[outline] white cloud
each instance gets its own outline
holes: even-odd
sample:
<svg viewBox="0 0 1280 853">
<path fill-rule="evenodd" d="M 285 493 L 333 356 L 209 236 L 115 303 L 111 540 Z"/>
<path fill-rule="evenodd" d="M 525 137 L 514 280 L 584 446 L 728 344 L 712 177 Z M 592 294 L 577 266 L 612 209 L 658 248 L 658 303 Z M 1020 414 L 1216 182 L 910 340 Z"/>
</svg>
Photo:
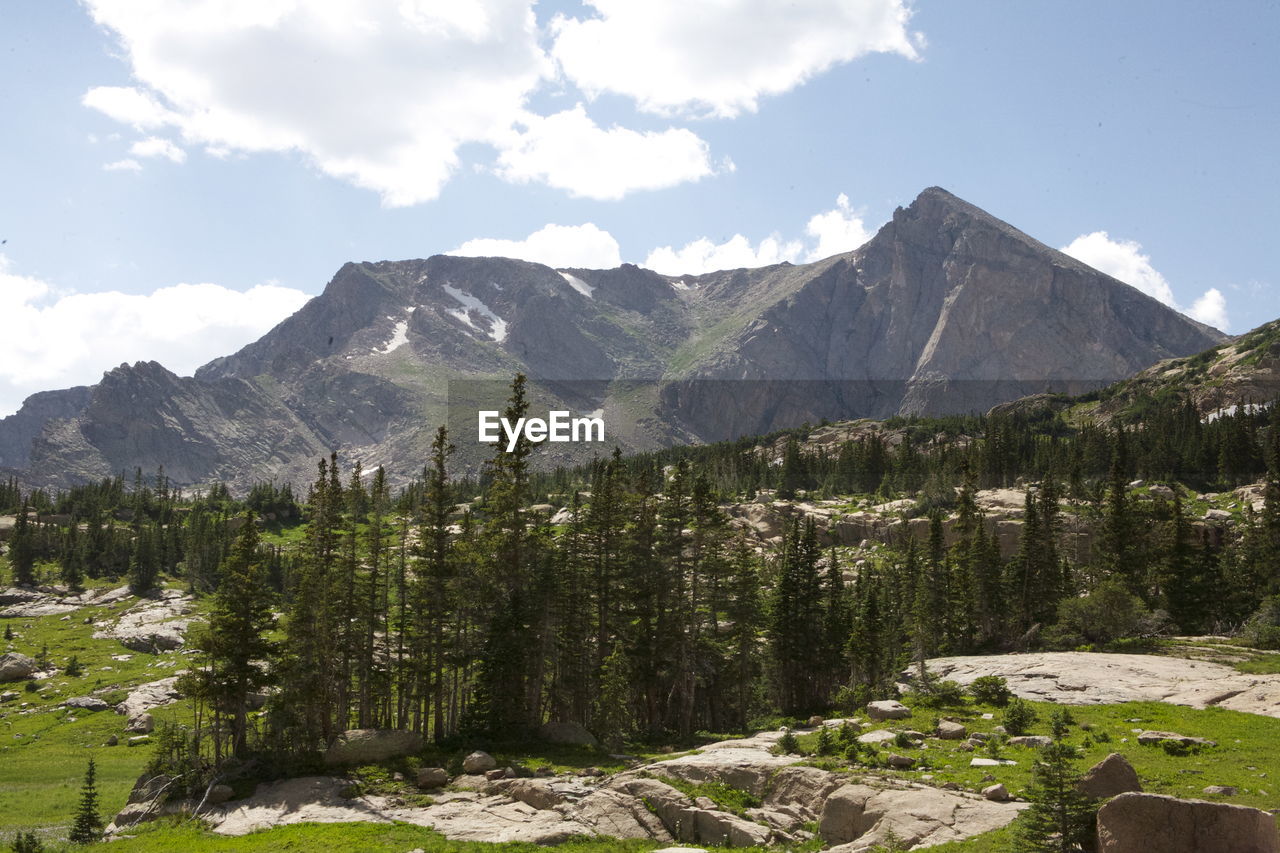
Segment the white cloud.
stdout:
<svg viewBox="0 0 1280 853">
<path fill-rule="evenodd" d="M 1216 288 L 1211 288 L 1193 303 L 1187 314 L 1196 320 L 1221 330 L 1226 330 L 1229 324 L 1225 296 Z"/>
<path fill-rule="evenodd" d="M 695 181 L 713 173 L 707 143 L 687 129 L 639 132 L 617 126 L 604 130 L 594 123 L 580 105 L 547 117 L 529 116 L 523 121 L 527 129 L 513 136 L 498 158 L 498 173 L 515 182 L 538 181 L 576 196 L 604 200 L 616 200 L 633 191 L 665 188 L 688 181 Z"/>
<path fill-rule="evenodd" d="M 1106 231 L 1097 231 L 1078 237 L 1060 251 L 1132 286 L 1172 308 L 1219 329 L 1225 329 L 1228 324 L 1225 297 L 1215 288 L 1209 290 L 1196 300 L 1190 309 L 1181 309 L 1167 279 L 1153 267 L 1150 257 L 1143 252 L 1141 244 L 1128 240 L 1113 240 Z"/>
<path fill-rule="evenodd" d="M 619 244 L 613 236 L 592 223 L 576 226 L 547 225 L 522 240 L 510 240 L 490 238 L 481 238 L 470 240 L 446 254 L 477 257 L 509 257 L 540 263 L 556 268 L 580 268 L 605 269 L 619 266 L 621 262 Z"/>
<path fill-rule="evenodd" d="M 692 241 L 679 250 L 669 246 L 653 249 L 641 265 L 665 275 L 697 274 L 721 270 L 763 266 L 789 261 L 794 262 L 801 257 L 803 247 L 800 241 L 783 242 L 778 236 L 767 237 L 753 247 L 747 238 L 740 234 L 736 234 L 725 242 L 717 244 L 705 237 Z"/>
<path fill-rule="evenodd" d="M 426 0 L 330 0 L 324 3 L 300 3 L 293 0 L 84 0 L 95 21 L 117 34 L 139 88 L 89 91 L 85 103 L 139 127 L 176 126 L 187 143 L 244 152 L 302 152 L 324 173 L 378 192 L 387 206 L 409 205 L 434 198 L 459 164 L 458 147 L 467 142 L 493 143 L 505 137 L 530 94 L 553 70 L 540 45 L 530 0 L 461 0 L 447 4 Z"/>
<path fill-rule="evenodd" d="M 550 24 L 555 40 L 552 52 L 567 77 L 591 96 L 606 92 L 630 96 L 644 110 L 665 114 L 683 112 L 729 117 L 756 109 L 760 97 L 786 92 L 834 66 L 873 52 L 895 53 L 908 58 L 917 58 L 916 37 L 906 30 L 911 14 L 905 0 L 799 0 L 787 4 L 769 0 L 714 0 L 692 3 L 685 0 L 584 0 L 597 14 L 586 20 L 558 15 Z"/>
<path fill-rule="evenodd" d="M 103 165 L 103 169 L 107 171 L 131 171 L 136 172 L 142 170 L 142 165 L 136 160 L 129 158 L 110 162 Z"/>
<path fill-rule="evenodd" d="M 130 153 L 139 157 L 162 157 L 176 163 L 184 163 L 187 153 L 170 141 L 159 137 L 149 137 L 131 144 Z"/>
<path fill-rule="evenodd" d="M 870 238 L 861 218 L 855 214 L 846 195 L 842 193 L 837 198 L 835 209 L 812 215 L 806 227 L 806 233 L 814 242 L 806 248 L 804 240 L 786 240 L 776 234 L 767 237 L 754 246 L 740 233 L 718 244 L 706 237 L 699 238 L 678 249 L 668 246 L 652 249 L 642 265 L 666 275 L 698 274 L 720 270 L 763 266 L 785 262 L 815 261 L 858 248 Z"/>
<path fill-rule="evenodd" d="M 115 35 L 135 85 L 89 88 L 82 103 L 154 139 L 160 130 L 175 131 L 183 148 L 199 147 L 217 158 L 265 152 L 297 153 L 326 175 L 378 192 L 386 206 L 406 206 L 432 200 L 463 164 L 489 168 L 512 182 L 538 181 L 581 197 L 613 200 L 633 191 L 668 187 L 734 168 L 722 155 L 713 166 L 706 142 L 685 127 L 646 132 L 623 126 L 598 127 L 580 106 L 548 116 L 531 113 L 530 101 L 537 95 L 616 92 L 633 97 L 642 109 L 728 116 L 755 109 L 759 97 L 789 90 L 833 66 L 873 51 L 915 57 L 918 35 L 907 33 L 908 0 L 801 0 L 787 5 L 765 0 L 714 0 L 691 7 L 675 0 L 592 0 L 582 20 L 559 15 L 540 29 L 531 0 L 326 0 L 322 3 L 267 0 L 81 0 L 95 21 Z"/>
<path fill-rule="evenodd" d="M 853 212 L 847 195 L 841 193 L 837 198 L 837 205 L 835 209 L 815 215 L 810 219 L 806 228 L 807 234 L 818 241 L 808 254 L 807 259 L 813 261 L 859 248 L 873 236 L 865 227 L 862 218 Z"/>
<path fill-rule="evenodd" d="M 154 97 L 138 89 L 130 87 L 104 87 L 92 87 L 82 98 L 82 105 L 95 109 L 116 120 L 139 129 L 150 129 L 177 122 L 178 117 L 159 103 Z"/>
<path fill-rule="evenodd" d="M 43 281 L 11 272 L 9 261 L 0 254 L 0 315 L 6 320 L 6 334 L 0 337 L 0 416 L 16 410 L 27 395 L 36 391 L 97 382 L 103 371 L 125 362 L 155 359 L 178 374 L 190 374 L 199 365 L 253 341 L 302 306 L 309 297 L 301 291 L 273 284 L 257 285 L 243 292 L 208 283 L 175 285 L 139 295 L 116 292 L 78 293 L 59 292 Z"/>
</svg>

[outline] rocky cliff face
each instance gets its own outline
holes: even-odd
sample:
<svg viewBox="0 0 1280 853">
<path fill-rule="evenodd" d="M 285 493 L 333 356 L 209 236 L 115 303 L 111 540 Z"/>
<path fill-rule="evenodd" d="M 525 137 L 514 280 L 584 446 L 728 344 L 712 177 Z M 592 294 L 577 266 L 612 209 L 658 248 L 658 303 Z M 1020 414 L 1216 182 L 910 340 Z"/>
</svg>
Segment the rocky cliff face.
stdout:
<svg viewBox="0 0 1280 853">
<path fill-rule="evenodd" d="M 562 270 L 511 259 L 436 256 L 425 260 L 346 264 L 317 297 L 258 341 L 181 379 L 153 363 L 117 368 L 95 387 L 33 396 L 17 415 L 0 422 L 0 465 L 25 469 L 31 482 L 59 484 L 162 463 L 175 483 L 200 483 L 219 477 L 241 487 L 268 476 L 301 481 L 311 476 L 315 457 L 334 448 L 369 465 L 385 463 L 402 476 L 420 468 L 436 425 L 448 420 L 466 465 L 489 451 L 474 444 L 476 408 L 499 408 L 513 373 L 529 374 L 534 412 L 551 408 L 603 413 L 609 444 L 631 449 L 752 434 L 809 421 L 920 412 L 979 410 L 1048 387 L 1078 392 L 1124 377 L 1167 357 L 1192 354 L 1225 340 L 1224 336 L 1035 240 L 939 188 L 926 190 L 861 249 L 818 262 L 672 278 L 630 265 L 611 270 Z M 542 445 L 539 464 L 565 462 L 608 450 L 597 445 Z"/>
</svg>

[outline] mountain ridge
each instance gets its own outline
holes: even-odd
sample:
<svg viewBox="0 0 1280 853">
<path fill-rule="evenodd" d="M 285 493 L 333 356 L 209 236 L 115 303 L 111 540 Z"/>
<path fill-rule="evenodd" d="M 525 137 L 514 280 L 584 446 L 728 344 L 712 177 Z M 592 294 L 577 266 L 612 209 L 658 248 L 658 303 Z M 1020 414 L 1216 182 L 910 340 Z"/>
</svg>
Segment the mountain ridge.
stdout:
<svg viewBox="0 0 1280 853">
<path fill-rule="evenodd" d="M 419 260 L 344 263 L 322 292 L 258 340 L 181 378 L 151 362 L 116 368 L 94 387 L 33 395 L 18 414 L 0 421 L 0 464 L 43 484 L 62 485 L 137 467 L 165 467 L 176 483 L 193 484 L 221 478 L 240 488 L 270 476 L 301 483 L 310 475 L 315 457 L 336 449 L 369 465 L 395 461 L 405 471 L 422 462 L 436 424 L 448 421 L 456 438 L 470 438 L 476 405 L 499 408 L 512 374 L 527 373 L 534 406 L 603 413 L 611 441 L 626 450 L 723 439 L 826 419 L 978 410 L 1047 389 L 1078 393 L 1123 378 L 1164 359 L 1189 355 L 1226 340 L 1226 336 L 1069 257 L 941 188 L 931 187 L 893 215 L 863 247 L 814 262 L 669 277 L 627 263 L 611 270 L 558 269 L 522 260 L 438 255 Z M 539 464 L 562 464 L 601 449 L 542 445 Z M 484 448 L 459 440 L 461 466 L 473 466 Z"/>
</svg>

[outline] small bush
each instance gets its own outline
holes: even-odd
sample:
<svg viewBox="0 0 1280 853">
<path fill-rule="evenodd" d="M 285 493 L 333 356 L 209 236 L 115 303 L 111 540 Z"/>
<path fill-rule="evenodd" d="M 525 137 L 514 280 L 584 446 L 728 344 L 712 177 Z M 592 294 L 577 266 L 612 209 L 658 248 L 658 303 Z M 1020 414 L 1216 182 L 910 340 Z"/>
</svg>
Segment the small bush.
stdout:
<svg viewBox="0 0 1280 853">
<path fill-rule="evenodd" d="M 72 655 L 66 664 L 64 670 L 64 674 L 70 677 L 77 677 L 83 674 L 83 665 L 79 663 L 77 656 Z"/>
<path fill-rule="evenodd" d="M 958 683 L 951 680 L 938 681 L 928 680 L 912 697 L 916 705 L 931 708 L 960 706 L 964 704 L 964 688 Z"/>
<path fill-rule="evenodd" d="M 971 683 L 969 690 L 975 701 L 980 703 L 1002 707 L 1007 705 L 1013 694 L 1008 687 L 1006 679 L 998 676 L 981 676 Z"/>
<path fill-rule="evenodd" d="M 800 752 L 800 746 L 798 740 L 790 728 L 788 728 L 777 742 L 776 749 L 779 754 L 796 754 Z"/>
<path fill-rule="evenodd" d="M 1280 649 L 1280 596 L 1271 596 L 1263 600 L 1259 608 L 1246 623 L 1241 633 L 1241 640 L 1246 644 L 1255 648 L 1273 650 Z"/>
<path fill-rule="evenodd" d="M 900 748 L 911 748 L 915 746 L 914 741 L 906 734 L 902 732 L 898 732 L 894 738 L 894 745 Z"/>
<path fill-rule="evenodd" d="M 12 845 L 13 853 L 44 853 L 45 848 L 42 842 L 34 832 L 28 831 L 19 831 L 14 838 Z"/>
<path fill-rule="evenodd" d="M 1015 698 L 1010 701 L 1003 715 L 1003 724 L 1006 731 L 1009 735 L 1019 736 L 1026 735 L 1037 719 L 1037 713 L 1030 704 L 1019 698 Z"/>
<path fill-rule="evenodd" d="M 835 739 L 832 734 L 830 727 L 823 725 L 819 730 L 816 743 L 816 751 L 818 755 L 833 755 L 836 751 L 836 746 Z"/>
</svg>

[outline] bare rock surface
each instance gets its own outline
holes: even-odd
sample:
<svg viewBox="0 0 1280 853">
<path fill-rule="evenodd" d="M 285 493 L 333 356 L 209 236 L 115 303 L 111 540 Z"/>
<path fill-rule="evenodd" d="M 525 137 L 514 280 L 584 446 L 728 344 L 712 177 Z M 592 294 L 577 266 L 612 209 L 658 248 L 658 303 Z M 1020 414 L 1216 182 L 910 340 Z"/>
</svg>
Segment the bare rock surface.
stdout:
<svg viewBox="0 0 1280 853">
<path fill-rule="evenodd" d="M 1021 698 L 1082 705 L 1140 701 L 1158 701 L 1197 708 L 1214 706 L 1280 718 L 1280 675 L 1247 675 L 1221 664 L 1175 657 L 1077 652 L 1045 652 L 992 656 L 966 656 L 931 659 L 926 665 L 933 676 L 967 685 L 983 674 L 1005 677 L 1011 690 Z M 901 677 L 909 681 L 915 674 L 907 670 Z"/>
<path fill-rule="evenodd" d="M 184 617 L 190 612 L 192 599 L 175 590 L 163 590 L 153 598 L 144 598 L 124 612 L 115 622 L 99 629 L 93 635 L 95 639 L 115 639 L 133 651 L 154 653 L 179 649 L 184 644 L 186 632 L 192 620 Z"/>
<path fill-rule="evenodd" d="M 0 604 L 6 605 L 0 612 L 0 618 L 26 618 L 50 615 L 61 615 L 73 612 L 87 606 L 99 606 L 113 604 L 128 598 L 130 594 L 128 586 L 113 589 L 95 588 L 74 595 L 65 589 L 53 588 L 31 589 L 11 588 L 0 593 Z"/>
<path fill-rule="evenodd" d="M 911 849 L 945 843 L 1000 828 L 1011 822 L 1026 804 L 995 802 L 972 795 L 915 785 L 910 786 L 876 787 L 866 784 L 854 783 L 842 786 L 828 797 L 822 809 L 818 833 L 840 853 L 860 853 L 886 841 L 892 833 Z"/>
<path fill-rule="evenodd" d="M 250 797 L 211 810 L 202 816 L 212 825 L 215 832 L 225 835 L 239 835 L 280 825 L 304 822 L 328 823 L 353 821 L 390 822 L 391 818 L 385 815 L 372 798 L 349 798 L 344 796 L 349 783 L 338 777 L 300 777 L 259 787 Z"/>
<path fill-rule="evenodd" d="M 1280 853 L 1280 835 L 1273 815 L 1255 808 L 1197 800 L 1183 800 L 1163 795 L 1139 793 L 1124 793 L 1104 804 L 1098 813 L 1097 846 L 1100 853 L 1231 853 Z"/>
<path fill-rule="evenodd" d="M 134 687 L 125 699 L 116 706 L 116 712 L 133 720 L 153 708 L 169 704 L 183 697 L 176 686 L 179 676 L 183 673 L 178 674 Z"/>
</svg>

